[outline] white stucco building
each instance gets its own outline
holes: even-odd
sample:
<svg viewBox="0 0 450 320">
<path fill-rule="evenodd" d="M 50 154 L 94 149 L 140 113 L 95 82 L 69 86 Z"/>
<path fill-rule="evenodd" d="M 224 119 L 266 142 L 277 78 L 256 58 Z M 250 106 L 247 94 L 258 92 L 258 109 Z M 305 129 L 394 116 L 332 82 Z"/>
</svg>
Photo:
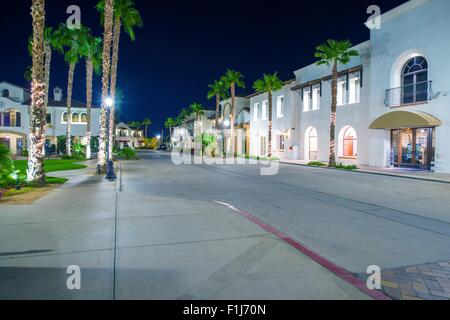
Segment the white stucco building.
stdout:
<svg viewBox="0 0 450 320">
<path fill-rule="evenodd" d="M 7 82 L 0 82 L 0 142 L 6 145 L 10 148 L 13 155 L 21 155 L 22 151 L 26 150 L 29 143 L 28 139 L 30 130 L 30 94 L 29 90 Z M 56 87 L 50 95 L 47 112 L 46 150 L 56 150 L 57 140 L 57 136 L 66 136 L 67 124 L 66 99 L 63 98 L 62 90 Z M 72 103 L 72 123 L 71 132 L 74 137 L 83 143 L 86 134 L 87 120 L 86 106 L 81 102 L 73 100 Z M 91 113 L 91 132 L 94 137 L 99 136 L 100 126 L 100 117 L 101 109 L 97 107 L 93 107 Z"/>
<path fill-rule="evenodd" d="M 355 46 L 361 55 L 351 59 L 350 63 L 339 68 L 337 123 L 336 131 L 337 143 L 336 154 L 338 162 L 381 167 L 395 167 L 414 168 L 439 172 L 450 172 L 450 60 L 448 56 L 450 49 L 450 0 L 413 0 L 381 15 L 381 29 L 371 29 L 370 40 Z M 329 149 L 329 125 L 331 98 L 331 68 L 312 64 L 294 72 L 296 81 L 288 83 L 281 91 L 274 94 L 273 109 L 273 144 L 274 156 L 309 161 L 327 161 Z M 251 112 L 251 155 L 264 155 L 267 148 L 267 117 L 265 106 L 267 98 L 264 94 L 249 96 Z M 282 106 L 282 117 L 280 113 L 280 102 Z"/>
</svg>

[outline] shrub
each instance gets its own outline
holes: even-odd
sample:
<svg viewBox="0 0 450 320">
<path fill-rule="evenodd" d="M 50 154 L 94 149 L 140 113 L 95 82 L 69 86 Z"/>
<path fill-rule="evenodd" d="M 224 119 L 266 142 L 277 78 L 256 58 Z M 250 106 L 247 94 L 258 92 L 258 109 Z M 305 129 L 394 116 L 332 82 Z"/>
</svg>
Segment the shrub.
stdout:
<svg viewBox="0 0 450 320">
<path fill-rule="evenodd" d="M 326 166 L 326 164 L 322 162 L 316 161 L 312 161 L 307 164 L 309 166 L 313 166 L 322 167 Z"/>
<path fill-rule="evenodd" d="M 22 149 L 21 155 L 22 157 L 27 158 L 28 158 L 29 154 L 28 150 L 24 149 L 23 151 Z"/>
<path fill-rule="evenodd" d="M 355 165 L 345 165 L 341 163 L 335 166 L 336 169 L 351 170 L 356 170 L 359 168 Z"/>
<path fill-rule="evenodd" d="M 128 147 L 118 151 L 117 154 L 118 158 L 124 160 L 131 160 L 136 159 L 136 152 L 132 149 Z"/>
<path fill-rule="evenodd" d="M 15 182 L 13 178 L 17 176 L 17 172 L 15 169 L 14 163 L 11 158 L 11 154 L 9 148 L 8 148 L 4 145 L 0 143 L 0 188 L 8 186 Z"/>
</svg>

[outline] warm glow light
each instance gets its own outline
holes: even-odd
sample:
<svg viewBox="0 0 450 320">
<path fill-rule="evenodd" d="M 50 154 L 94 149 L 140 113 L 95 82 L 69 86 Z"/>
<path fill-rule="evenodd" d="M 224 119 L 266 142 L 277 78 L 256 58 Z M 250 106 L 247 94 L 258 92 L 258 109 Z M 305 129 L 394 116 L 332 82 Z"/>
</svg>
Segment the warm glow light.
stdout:
<svg viewBox="0 0 450 320">
<path fill-rule="evenodd" d="M 156 137 L 159 141 L 161 139 L 161 135 L 157 135 Z"/>
</svg>

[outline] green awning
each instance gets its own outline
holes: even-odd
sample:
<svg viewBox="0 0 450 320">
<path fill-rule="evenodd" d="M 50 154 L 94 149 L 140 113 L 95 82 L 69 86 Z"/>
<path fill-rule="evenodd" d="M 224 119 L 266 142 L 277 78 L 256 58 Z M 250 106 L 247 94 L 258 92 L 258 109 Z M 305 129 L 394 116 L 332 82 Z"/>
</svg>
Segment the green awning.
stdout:
<svg viewBox="0 0 450 320">
<path fill-rule="evenodd" d="M 421 112 L 413 111 L 395 111 L 383 115 L 377 119 L 370 125 L 370 129 L 388 129 L 411 128 L 417 128 L 436 127 L 441 125 L 441 121 L 433 116 L 429 114 Z"/>
</svg>

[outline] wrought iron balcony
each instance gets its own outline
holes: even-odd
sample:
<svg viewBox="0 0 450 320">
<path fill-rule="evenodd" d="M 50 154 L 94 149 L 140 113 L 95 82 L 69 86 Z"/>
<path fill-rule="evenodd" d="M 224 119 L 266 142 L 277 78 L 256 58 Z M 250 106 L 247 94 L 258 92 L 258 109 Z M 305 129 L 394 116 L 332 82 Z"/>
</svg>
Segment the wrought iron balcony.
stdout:
<svg viewBox="0 0 450 320">
<path fill-rule="evenodd" d="M 386 107 L 392 107 L 420 103 L 424 103 L 432 99 L 432 81 L 427 81 L 423 82 L 419 82 L 414 84 L 406 85 L 398 88 L 394 88 L 386 90 L 385 103 Z"/>
</svg>

